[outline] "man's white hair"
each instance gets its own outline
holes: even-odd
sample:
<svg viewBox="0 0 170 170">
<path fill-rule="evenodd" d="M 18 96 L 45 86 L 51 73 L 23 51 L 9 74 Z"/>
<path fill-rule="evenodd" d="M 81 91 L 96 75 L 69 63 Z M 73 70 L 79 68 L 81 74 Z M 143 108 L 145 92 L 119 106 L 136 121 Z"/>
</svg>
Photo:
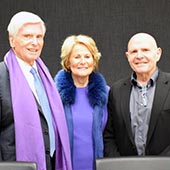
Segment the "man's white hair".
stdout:
<svg viewBox="0 0 170 170">
<path fill-rule="evenodd" d="M 43 20 L 37 15 L 33 13 L 24 11 L 22 11 L 17 13 L 11 18 L 11 19 L 9 24 L 7 28 L 7 30 L 10 36 L 11 35 L 16 36 L 16 35 L 21 27 L 25 24 L 30 23 L 41 23 L 42 25 L 44 35 L 46 31 L 46 29 L 45 24 Z"/>
</svg>

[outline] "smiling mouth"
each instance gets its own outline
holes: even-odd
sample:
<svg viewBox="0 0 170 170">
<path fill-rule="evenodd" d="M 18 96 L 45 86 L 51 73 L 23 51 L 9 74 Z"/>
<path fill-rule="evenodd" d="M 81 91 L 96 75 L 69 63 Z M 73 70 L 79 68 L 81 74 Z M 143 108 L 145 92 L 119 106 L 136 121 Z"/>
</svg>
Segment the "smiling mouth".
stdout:
<svg viewBox="0 0 170 170">
<path fill-rule="evenodd" d="M 84 67 L 82 67 L 77 69 L 81 70 L 86 70 L 88 68 Z"/>
<path fill-rule="evenodd" d="M 135 65 L 146 65 L 148 63 L 145 62 L 141 62 L 143 63 L 135 63 Z"/>
<path fill-rule="evenodd" d="M 28 49 L 28 51 L 34 53 L 38 52 L 38 49 Z"/>
</svg>

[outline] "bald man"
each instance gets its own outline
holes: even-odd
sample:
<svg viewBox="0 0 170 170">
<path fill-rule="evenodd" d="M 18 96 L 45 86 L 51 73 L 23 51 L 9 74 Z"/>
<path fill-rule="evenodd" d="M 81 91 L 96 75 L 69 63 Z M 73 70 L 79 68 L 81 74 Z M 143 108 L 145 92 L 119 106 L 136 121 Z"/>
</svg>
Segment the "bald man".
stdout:
<svg viewBox="0 0 170 170">
<path fill-rule="evenodd" d="M 112 85 L 109 93 L 108 108 L 109 115 L 107 124 L 104 133 L 104 153 L 105 157 L 128 156 L 132 156 L 139 155 L 137 156 L 153 155 L 170 156 L 170 74 L 163 72 L 158 68 L 157 64 L 160 59 L 162 52 L 161 48 L 158 47 L 154 37 L 146 33 L 137 33 L 129 40 L 127 48 L 126 56 L 133 73 L 128 77 L 120 80 Z"/>
</svg>

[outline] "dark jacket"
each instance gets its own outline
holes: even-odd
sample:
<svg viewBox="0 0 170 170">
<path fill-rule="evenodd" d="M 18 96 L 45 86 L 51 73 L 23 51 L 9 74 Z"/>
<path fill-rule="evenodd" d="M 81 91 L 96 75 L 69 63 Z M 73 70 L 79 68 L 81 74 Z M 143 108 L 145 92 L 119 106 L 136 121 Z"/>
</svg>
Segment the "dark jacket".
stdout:
<svg viewBox="0 0 170 170">
<path fill-rule="evenodd" d="M 15 136 L 14 121 L 12 107 L 11 98 L 10 85 L 9 74 L 7 69 L 3 62 L 1 62 L 0 65 L 0 161 L 15 161 L 16 159 L 15 146 Z M 37 102 L 37 109 L 39 109 L 40 118 L 43 134 L 44 141 L 45 145 L 46 155 L 46 159 L 47 169 L 50 170 L 52 169 L 51 164 L 50 152 L 50 148 L 48 128 L 46 121 L 41 111 L 41 109 Z"/>
<path fill-rule="evenodd" d="M 109 94 L 108 108 L 109 116 L 108 120 L 104 134 L 104 149 L 106 157 L 121 156 L 126 156 L 137 155 L 137 151 L 133 137 L 131 127 L 130 113 L 129 104 L 131 90 L 132 86 L 131 87 L 130 76 L 129 78 L 123 79 L 114 84 L 111 88 Z M 159 71 L 158 80 L 157 80 L 155 92 L 153 104 L 147 137 L 146 146 L 146 150 L 145 148 L 146 155 L 155 155 L 170 156 L 170 74 L 165 72 Z"/>
</svg>

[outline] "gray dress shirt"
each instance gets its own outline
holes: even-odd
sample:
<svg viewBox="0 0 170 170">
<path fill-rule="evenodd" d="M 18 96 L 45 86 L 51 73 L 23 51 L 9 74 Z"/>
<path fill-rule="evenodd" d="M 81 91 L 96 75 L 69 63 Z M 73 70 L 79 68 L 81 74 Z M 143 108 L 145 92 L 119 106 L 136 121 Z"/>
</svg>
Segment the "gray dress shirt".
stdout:
<svg viewBox="0 0 170 170">
<path fill-rule="evenodd" d="M 156 84 L 156 81 L 158 77 L 158 69 L 156 69 L 154 73 L 150 79 L 145 86 L 140 86 L 137 81 L 135 72 L 132 74 L 131 79 L 132 85 L 132 89 L 130 99 L 130 108 L 131 124 L 132 132 L 137 149 L 138 153 L 138 155 L 145 155 L 145 149 L 149 124 L 154 96 Z"/>
</svg>

